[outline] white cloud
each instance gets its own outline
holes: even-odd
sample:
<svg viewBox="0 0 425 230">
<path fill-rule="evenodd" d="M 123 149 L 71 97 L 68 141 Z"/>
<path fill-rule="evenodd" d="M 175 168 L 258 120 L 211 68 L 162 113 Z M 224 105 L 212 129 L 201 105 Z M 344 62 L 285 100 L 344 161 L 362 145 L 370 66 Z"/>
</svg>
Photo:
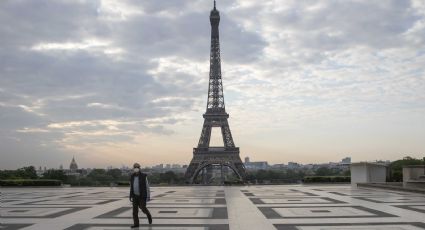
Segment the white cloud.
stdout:
<svg viewBox="0 0 425 230">
<path fill-rule="evenodd" d="M 190 148 L 196 144 L 205 107 L 209 65 L 209 12 L 212 3 L 207 1 L 91 1 L 68 2 L 44 0 L 40 2 L 10 1 L 0 7 L 0 21 L 11 22 L 0 25 L 0 136 L 5 137 L 0 144 L 17 158 L 0 167 L 23 164 L 28 158 L 37 162 L 38 156 L 27 154 L 33 150 L 56 163 L 65 160 L 70 151 L 96 156 L 102 155 L 106 148 L 93 148 L 93 146 L 131 146 L 136 150 L 142 145 L 146 154 L 152 151 L 171 161 L 188 161 L 178 154 L 172 154 L 161 144 L 139 142 L 151 138 L 170 147 L 175 139 L 176 151 L 185 152 L 180 141 L 184 140 L 190 159 Z M 420 154 L 424 147 L 418 139 L 425 137 L 423 119 L 425 104 L 425 6 L 423 1 L 295 1 L 265 1 L 218 1 L 221 17 L 220 28 L 222 67 L 226 108 L 230 114 L 230 122 L 236 143 L 257 158 L 283 163 L 293 156 L 294 161 L 329 161 L 339 154 L 354 153 L 363 161 L 372 157 L 396 159 L 402 153 Z M 411 140 L 397 146 L 393 144 L 406 137 Z M 356 141 L 368 143 L 368 146 L 354 145 Z"/>
<path fill-rule="evenodd" d="M 55 43 L 43 43 L 37 44 L 31 47 L 32 50 L 40 51 L 57 50 L 82 50 L 94 48 L 99 47 L 103 47 L 107 46 L 111 43 L 110 42 L 102 41 L 94 39 L 92 40 L 86 40 L 82 42 L 75 42 Z"/>
</svg>

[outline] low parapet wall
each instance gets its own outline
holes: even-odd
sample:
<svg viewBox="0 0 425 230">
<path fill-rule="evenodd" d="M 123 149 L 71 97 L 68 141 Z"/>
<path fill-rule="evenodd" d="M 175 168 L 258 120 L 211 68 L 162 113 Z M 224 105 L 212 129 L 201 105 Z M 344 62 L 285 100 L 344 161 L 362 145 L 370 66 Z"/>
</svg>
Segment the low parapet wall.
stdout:
<svg viewBox="0 0 425 230">
<path fill-rule="evenodd" d="M 357 187 L 376 188 L 384 189 L 388 190 L 401 191 L 409 192 L 420 193 L 425 194 L 425 189 L 412 187 L 403 187 L 400 182 L 399 184 L 396 183 L 357 183 Z"/>
<path fill-rule="evenodd" d="M 386 182 L 387 170 L 387 166 L 380 164 L 371 163 L 365 162 L 360 162 L 358 163 L 353 163 L 350 165 L 351 175 L 351 183 L 352 185 L 356 185 L 358 183 L 382 183 Z"/>
<path fill-rule="evenodd" d="M 424 187 L 425 189 L 425 165 L 411 165 L 409 166 L 404 166 L 403 169 L 403 187 Z"/>
</svg>

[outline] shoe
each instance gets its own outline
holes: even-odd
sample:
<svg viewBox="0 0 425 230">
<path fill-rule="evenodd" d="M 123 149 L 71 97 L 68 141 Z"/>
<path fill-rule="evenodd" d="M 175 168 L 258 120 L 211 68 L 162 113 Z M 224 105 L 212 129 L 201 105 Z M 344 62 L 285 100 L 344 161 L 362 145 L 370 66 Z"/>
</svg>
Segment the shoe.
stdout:
<svg viewBox="0 0 425 230">
<path fill-rule="evenodd" d="M 152 224 L 152 215 L 151 217 L 150 213 L 148 213 L 147 216 L 149 224 Z"/>
<path fill-rule="evenodd" d="M 138 225 L 132 225 L 131 228 L 138 228 L 140 226 Z"/>
</svg>

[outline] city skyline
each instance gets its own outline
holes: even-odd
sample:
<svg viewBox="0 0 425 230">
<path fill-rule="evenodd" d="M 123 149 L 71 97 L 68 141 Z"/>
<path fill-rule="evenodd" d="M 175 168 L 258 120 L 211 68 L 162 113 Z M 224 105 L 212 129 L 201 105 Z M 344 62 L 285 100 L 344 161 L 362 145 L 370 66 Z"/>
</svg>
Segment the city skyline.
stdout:
<svg viewBox="0 0 425 230">
<path fill-rule="evenodd" d="M 282 162 L 274 164 L 267 161 L 262 160 L 258 160 L 252 161 L 249 156 L 245 157 L 243 162 L 246 166 L 247 164 L 256 165 L 267 165 L 267 168 L 271 168 L 279 166 L 284 166 L 288 167 L 295 165 L 301 167 L 309 166 L 314 165 L 335 165 L 342 164 L 348 166 L 351 162 L 351 157 L 345 157 L 342 159 L 336 161 L 324 162 L 312 162 L 308 163 L 290 162 Z M 54 167 L 49 167 L 42 165 L 28 165 L 33 167 L 39 171 L 46 171 L 50 169 L 69 170 L 93 169 L 104 169 L 108 170 L 113 169 L 123 169 L 131 171 L 133 165 L 108 165 L 104 167 L 99 167 L 81 166 L 74 157 L 69 161 L 71 162 L 66 162 Z M 159 169 L 163 170 L 172 169 L 186 169 L 189 164 L 179 164 L 171 162 L 166 162 L 153 165 L 141 165 L 141 169 Z M 388 164 L 391 162 L 388 160 L 376 160 L 374 161 L 369 161 L 369 163 L 381 163 Z"/>
<path fill-rule="evenodd" d="M 192 156 L 192 148 L 197 143 L 205 109 L 209 64 L 209 13 L 213 1 L 148 1 L 144 2 L 124 1 L 117 2 L 104 0 L 99 2 L 23 1 L 9 1 L 0 3 L 0 20 L 9 22 L 0 25 L 0 169 L 13 169 L 30 165 L 57 166 L 75 156 L 79 164 L 102 168 L 111 165 L 130 165 L 136 161 L 144 165 L 155 165 L 165 161 L 187 165 Z M 329 162 L 351 155 L 353 161 L 394 160 L 407 156 L 422 158 L 425 152 L 425 3 L 418 1 L 318 1 L 307 2 L 291 1 L 223 1 L 217 3 L 221 13 L 222 72 L 227 108 L 235 144 L 240 147 L 240 156 L 272 163 L 295 162 Z M 220 144 L 220 134 L 213 130 L 212 145 Z"/>
</svg>

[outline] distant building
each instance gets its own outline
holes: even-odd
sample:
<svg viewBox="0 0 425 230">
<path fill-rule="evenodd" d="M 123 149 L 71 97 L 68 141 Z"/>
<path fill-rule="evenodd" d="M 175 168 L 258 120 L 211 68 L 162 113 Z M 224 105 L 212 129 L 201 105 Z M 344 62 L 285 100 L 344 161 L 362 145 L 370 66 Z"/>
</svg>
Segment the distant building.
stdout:
<svg viewBox="0 0 425 230">
<path fill-rule="evenodd" d="M 120 169 L 121 170 L 121 174 L 124 175 L 130 175 L 132 172 L 132 168 L 131 168 L 127 166 L 123 165 Z"/>
<path fill-rule="evenodd" d="M 78 166 L 76 162 L 74 157 L 73 157 L 71 162 L 69 168 L 71 172 L 74 172 L 78 170 Z"/>
<path fill-rule="evenodd" d="M 286 168 L 285 164 L 275 164 L 271 166 L 273 169 L 280 169 L 281 170 Z"/>
<path fill-rule="evenodd" d="M 45 169 L 44 171 L 40 165 L 37 171 L 36 169 L 36 172 L 37 176 L 42 177 L 43 175 L 46 171 Z"/>
<path fill-rule="evenodd" d="M 305 164 L 307 165 L 302 165 L 303 167 L 304 168 L 308 170 L 310 170 L 314 168 L 314 164 Z"/>
<path fill-rule="evenodd" d="M 343 164 L 351 164 L 351 157 L 346 157 L 342 159 L 341 162 Z"/>
<path fill-rule="evenodd" d="M 245 162 L 244 164 L 246 169 L 249 170 L 260 170 L 260 169 L 264 170 L 269 168 L 269 165 L 267 161 L 263 161 L 251 162 L 248 157 L 245 158 Z"/>
<path fill-rule="evenodd" d="M 300 167 L 300 164 L 295 162 L 288 162 L 288 169 L 296 169 Z"/>
<path fill-rule="evenodd" d="M 250 162 L 250 158 L 249 157 L 245 157 L 245 163 L 249 163 Z"/>
<path fill-rule="evenodd" d="M 187 167 L 187 165 L 183 165 L 183 166 L 179 164 L 157 164 L 159 165 L 155 165 L 149 168 L 149 171 L 159 173 L 164 173 L 168 171 L 172 171 L 178 173 L 184 173 Z"/>
<path fill-rule="evenodd" d="M 64 171 L 65 175 L 70 176 L 81 177 L 85 177 L 90 171 L 90 169 L 79 169 L 74 157 L 73 157 L 70 164 L 69 169 L 63 169 L 63 166 L 61 165 L 60 169 Z"/>
<path fill-rule="evenodd" d="M 384 165 L 389 165 L 391 162 L 392 161 L 386 160 L 377 160 L 373 163 Z"/>
</svg>

